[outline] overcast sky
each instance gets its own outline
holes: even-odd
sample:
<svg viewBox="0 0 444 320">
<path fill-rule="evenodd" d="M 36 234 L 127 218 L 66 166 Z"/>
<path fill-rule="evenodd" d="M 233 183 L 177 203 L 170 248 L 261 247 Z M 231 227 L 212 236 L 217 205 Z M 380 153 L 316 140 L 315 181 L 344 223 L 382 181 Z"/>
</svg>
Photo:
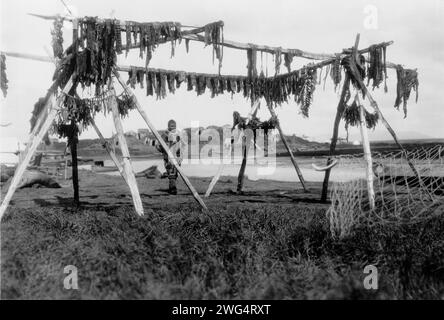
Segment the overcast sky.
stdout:
<svg viewBox="0 0 444 320">
<path fill-rule="evenodd" d="M 225 21 L 225 39 L 248 43 L 264 44 L 304 50 L 319 53 L 333 53 L 352 46 L 357 33 L 361 34 L 360 49 L 375 43 L 393 40 L 394 44 L 387 49 L 387 60 L 412 68 L 419 68 L 419 102 L 415 103 L 413 97 L 409 102 L 409 114 L 407 119 L 403 119 L 403 113 L 393 108 L 396 95 L 396 73 L 394 69 L 389 70 L 388 93 L 378 90 L 373 93 L 385 116 L 402 138 L 427 137 L 444 138 L 443 88 L 444 66 L 444 0 L 404 1 L 304 1 L 274 0 L 250 1 L 232 0 L 210 1 L 206 0 L 168 1 L 134 0 L 118 1 L 64 0 L 80 16 L 99 16 L 144 22 L 161 21 L 178 21 L 184 25 L 199 26 L 218 20 Z M 168 119 L 175 118 L 180 127 L 189 127 L 192 121 L 199 121 L 202 126 L 228 124 L 232 122 L 232 114 L 235 109 L 246 116 L 251 104 L 239 95 L 232 98 L 229 94 L 211 99 L 209 94 L 197 97 L 195 92 L 189 92 L 183 88 L 160 102 L 151 97 L 146 97 L 143 90 L 137 90 L 137 95 L 155 126 L 159 129 L 165 129 Z M 12 122 L 10 127 L 0 129 L 1 137 L 16 137 L 25 142 L 29 129 L 29 120 L 34 103 L 45 94 L 50 85 L 54 67 L 47 63 L 7 58 L 7 74 L 9 81 L 9 90 L 7 98 L 1 97 L 1 124 Z M 63 13 L 64 7 L 60 0 L 25 1 L 21 0 L 1 0 L 1 50 L 42 55 L 46 55 L 45 47 L 51 51 L 50 22 L 27 16 L 29 12 L 47 14 Z M 292 133 L 324 139 L 331 137 L 339 93 L 334 91 L 331 81 L 327 81 L 325 92 L 321 86 L 317 86 L 309 119 L 304 119 L 294 101 L 277 109 L 283 129 L 288 134 Z M 164 45 L 158 48 L 150 66 L 175 70 L 217 73 L 217 63 L 213 66 L 211 48 L 204 48 L 204 44 L 191 42 L 189 54 L 186 54 L 184 43 L 176 49 L 176 56 L 170 60 L 170 45 Z M 246 51 L 225 48 L 222 74 L 246 75 Z M 123 121 L 126 131 L 147 127 L 136 111 Z M 114 131 L 112 118 L 100 116 L 96 121 L 106 137 Z M 119 57 L 119 64 L 144 66 L 144 61 L 135 53 L 127 59 Z M 368 29 L 365 24 L 372 8 L 377 8 L 377 29 Z M 375 132 L 370 132 L 370 138 L 377 139 L 388 137 L 383 126 L 379 125 Z M 65 24 L 65 45 L 71 41 L 70 25 Z M 272 56 L 268 55 L 268 74 L 275 73 Z M 311 61 L 297 58 L 292 65 L 293 69 Z M 258 116 L 264 120 L 269 118 L 266 108 L 262 108 Z M 91 129 L 83 134 L 83 138 L 96 138 L 95 133 Z M 359 138 L 358 130 L 353 130 L 352 138 Z M 341 124 L 340 136 L 345 137 L 345 132 Z M 266 69 L 266 55 L 263 56 L 263 68 Z M 261 66 L 259 53 L 258 58 L 259 71 Z"/>
</svg>

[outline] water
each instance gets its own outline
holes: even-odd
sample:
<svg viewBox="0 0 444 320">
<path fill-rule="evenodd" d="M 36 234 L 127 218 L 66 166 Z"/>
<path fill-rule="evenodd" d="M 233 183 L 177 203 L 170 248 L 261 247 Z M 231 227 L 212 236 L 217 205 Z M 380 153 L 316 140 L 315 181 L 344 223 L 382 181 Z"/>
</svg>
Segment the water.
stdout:
<svg viewBox="0 0 444 320">
<path fill-rule="evenodd" d="M 288 182 L 299 181 L 297 174 L 289 158 L 277 158 L 274 163 L 267 164 L 264 160 L 258 160 L 255 166 L 253 159 L 248 160 L 245 174 L 251 180 L 258 180 L 262 179 L 267 180 L 287 181 Z M 361 165 L 351 162 L 347 164 L 342 163 L 331 170 L 330 181 L 340 182 L 360 178 L 365 178 L 365 168 Z M 324 166 L 326 162 L 325 158 L 297 158 L 296 160 L 299 165 L 305 180 L 315 182 L 322 182 L 324 178 L 324 172 L 319 172 L 313 169 L 311 165 L 313 163 L 319 166 Z M 184 163 L 182 166 L 185 174 L 190 177 L 213 177 L 218 171 L 220 164 L 216 163 L 202 163 L 198 164 Z M 135 173 L 140 172 L 156 164 L 161 172 L 165 172 L 163 159 L 134 159 L 132 162 Z M 222 172 L 222 176 L 228 176 L 237 177 L 240 169 L 240 158 L 235 163 L 225 164 Z M 112 160 L 105 160 L 105 166 L 114 166 Z M 119 172 L 110 172 L 102 174 L 119 175 Z"/>
</svg>

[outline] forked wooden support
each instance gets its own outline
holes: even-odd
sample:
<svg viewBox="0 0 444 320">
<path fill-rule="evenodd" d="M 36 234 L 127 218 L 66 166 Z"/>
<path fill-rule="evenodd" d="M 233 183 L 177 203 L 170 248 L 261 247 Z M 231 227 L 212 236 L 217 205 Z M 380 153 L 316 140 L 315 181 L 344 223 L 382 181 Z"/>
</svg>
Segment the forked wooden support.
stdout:
<svg viewBox="0 0 444 320">
<path fill-rule="evenodd" d="M 116 78 L 126 92 L 132 99 L 136 107 L 149 128 L 155 136 L 159 143 L 167 153 L 168 157 L 179 173 L 192 194 L 196 200 L 202 207 L 204 210 L 208 210 L 206 205 L 201 198 L 187 177 L 178 163 L 177 160 L 171 152 L 169 148 L 156 129 L 149 119 L 147 115 L 138 101 L 132 90 L 126 85 L 125 81 L 122 80 L 118 71 L 114 70 L 114 74 Z"/>
<path fill-rule="evenodd" d="M 116 131 L 123 158 L 123 168 L 125 177 L 130 189 L 132 196 L 136 213 L 140 216 L 144 216 L 143 206 L 140 195 L 137 183 L 130 159 L 130 155 L 128 147 L 126 140 L 124 136 L 124 132 L 117 104 L 117 100 L 115 94 L 114 89 L 112 89 L 112 95 L 108 98 L 107 103 L 112 112 Z"/>
<path fill-rule="evenodd" d="M 402 144 L 399 141 L 396 134 L 388 122 L 385 118 L 377 103 L 372 96 L 368 89 L 365 85 L 360 73 L 358 70 L 356 65 L 353 60 L 350 66 L 351 72 L 356 81 L 358 81 L 360 87 L 362 92 L 369 101 L 372 107 L 378 114 L 381 121 L 393 138 L 398 147 L 402 150 L 410 167 L 416 178 L 417 178 L 422 189 L 428 194 L 429 198 L 433 200 L 433 197 L 425 186 L 423 181 L 420 175 Z"/>
<path fill-rule="evenodd" d="M 282 129 L 280 125 L 279 120 L 275 111 L 271 105 L 268 105 L 268 108 L 272 117 L 276 119 L 277 127 L 279 133 L 282 141 L 288 152 L 289 152 L 290 158 L 295 169 L 302 186 L 307 193 L 309 190 L 306 185 L 305 180 L 300 169 L 298 165 L 291 149 L 283 133 Z"/>
<path fill-rule="evenodd" d="M 73 85 L 72 77 L 65 86 L 61 95 L 56 99 L 54 95 L 51 95 L 45 105 L 44 110 L 49 109 L 49 113 L 46 117 L 36 135 L 31 136 L 27 146 L 25 154 L 22 161 L 18 165 L 13 177 L 7 193 L 0 207 L 0 222 L 15 192 L 32 157 L 43 139 L 43 138 L 50 128 L 58 112 L 61 108 L 64 102 L 64 94 L 68 93 Z"/>
<path fill-rule="evenodd" d="M 346 73 L 340 98 L 338 103 L 337 110 L 334 123 L 333 134 L 330 145 L 329 156 L 327 162 L 327 166 L 331 165 L 333 161 L 332 157 L 335 151 L 337 143 L 339 129 L 339 125 L 345 108 L 345 103 L 346 103 L 345 99 L 350 85 L 351 79 L 347 72 Z M 328 188 L 331 169 L 325 171 L 322 190 L 321 199 L 322 203 L 323 202 L 327 201 L 328 193 Z M 358 34 L 355 40 L 355 44 L 352 50 L 356 51 L 358 47 L 360 39 L 360 35 Z"/>
<path fill-rule="evenodd" d="M 225 165 L 222 158 L 220 165 L 216 174 L 213 178 L 206 192 L 205 197 L 208 198 L 211 194 L 211 193 L 221 176 Z M 255 117 L 260 107 L 260 102 L 259 102 L 254 105 L 250 111 L 250 112 L 247 117 L 250 121 L 253 117 Z M 230 145 L 231 146 L 227 146 L 227 150 L 230 155 L 230 159 L 231 158 L 231 154 L 232 146 Z M 231 134 L 233 130 L 232 128 L 231 132 Z M 255 146 L 256 148 L 256 143 Z"/>
</svg>

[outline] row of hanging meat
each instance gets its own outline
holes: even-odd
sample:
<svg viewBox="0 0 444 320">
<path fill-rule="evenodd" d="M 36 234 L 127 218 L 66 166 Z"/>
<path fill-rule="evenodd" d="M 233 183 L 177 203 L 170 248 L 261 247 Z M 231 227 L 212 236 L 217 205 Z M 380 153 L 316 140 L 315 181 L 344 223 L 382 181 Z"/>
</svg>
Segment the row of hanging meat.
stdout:
<svg viewBox="0 0 444 320">
<path fill-rule="evenodd" d="M 140 57 L 146 56 L 146 68 L 158 43 L 171 42 L 171 57 L 175 54 L 176 41 L 181 41 L 182 37 L 181 23 L 171 22 L 137 23 L 128 21 L 122 22 L 112 19 L 100 20 L 95 17 L 86 17 L 78 20 L 78 27 L 73 29 L 73 44 L 67 49 L 66 56 L 63 56 L 63 39 L 61 30 L 64 24 L 60 19 L 55 21 L 52 32 L 54 55 L 62 60 L 60 69 L 56 72 L 55 79 L 64 78 L 60 81 L 63 86 L 75 71 L 78 80 L 84 88 L 95 84 L 99 95 L 101 88 L 107 83 L 116 64 L 118 54 L 121 54 L 125 49 L 127 54 L 131 48 L 140 48 Z M 203 27 L 205 35 L 204 39 L 205 45 L 213 45 L 213 54 L 219 61 L 219 71 L 221 67 L 223 52 L 221 44 L 223 40 L 223 22 L 214 22 Z M 122 44 L 122 39 L 126 35 L 125 45 Z M 188 39 L 186 43 L 188 52 Z"/>
<path fill-rule="evenodd" d="M 134 89 L 138 84 L 142 88 L 146 88 L 146 94 L 149 96 L 156 96 L 157 99 L 161 99 L 166 98 L 167 92 L 174 93 L 176 89 L 180 88 L 183 83 L 189 92 L 195 90 L 198 96 L 208 92 L 214 97 L 220 94 L 229 93 L 233 94 L 240 93 L 253 103 L 259 99 L 264 97 L 268 104 L 281 104 L 290 100 L 292 95 L 296 103 L 300 104 L 304 115 L 308 117 L 308 109 L 312 101 L 312 98 L 316 83 L 316 69 L 305 68 L 286 77 L 267 78 L 263 77 L 251 78 L 243 76 L 229 76 L 202 74 L 179 71 L 171 71 L 159 69 L 148 69 L 132 67 L 129 72 L 129 78 L 127 83 Z"/>
</svg>

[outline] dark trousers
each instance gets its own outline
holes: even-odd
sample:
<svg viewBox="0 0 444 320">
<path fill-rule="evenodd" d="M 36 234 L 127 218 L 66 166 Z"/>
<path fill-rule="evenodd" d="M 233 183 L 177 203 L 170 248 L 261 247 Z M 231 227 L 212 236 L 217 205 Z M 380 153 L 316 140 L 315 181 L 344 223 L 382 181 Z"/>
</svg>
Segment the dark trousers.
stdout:
<svg viewBox="0 0 444 320">
<path fill-rule="evenodd" d="M 170 160 L 166 157 L 166 159 L 164 156 L 164 163 L 166 171 L 168 176 L 169 184 L 169 189 L 172 190 L 176 189 L 176 181 L 178 177 L 178 172 L 176 168 Z M 178 162 L 180 166 L 180 162 L 178 160 Z"/>
</svg>

